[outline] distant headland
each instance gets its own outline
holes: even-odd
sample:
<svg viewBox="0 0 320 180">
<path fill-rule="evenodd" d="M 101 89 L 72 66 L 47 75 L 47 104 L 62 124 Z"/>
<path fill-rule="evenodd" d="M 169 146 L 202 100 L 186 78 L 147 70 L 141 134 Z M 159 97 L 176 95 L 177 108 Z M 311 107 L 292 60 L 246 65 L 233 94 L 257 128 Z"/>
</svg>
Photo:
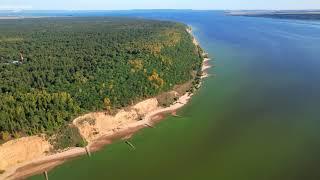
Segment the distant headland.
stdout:
<svg viewBox="0 0 320 180">
<path fill-rule="evenodd" d="M 226 14 L 234 16 L 240 16 L 259 17 L 277 18 L 282 19 L 289 19 L 308 20 L 320 20 L 320 10 L 241 10 L 237 11 L 226 11 Z"/>
</svg>

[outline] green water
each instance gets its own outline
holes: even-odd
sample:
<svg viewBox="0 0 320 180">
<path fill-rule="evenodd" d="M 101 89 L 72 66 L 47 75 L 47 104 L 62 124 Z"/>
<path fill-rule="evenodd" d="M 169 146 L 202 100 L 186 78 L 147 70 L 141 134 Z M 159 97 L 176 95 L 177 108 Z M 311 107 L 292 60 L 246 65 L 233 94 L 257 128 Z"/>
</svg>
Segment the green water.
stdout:
<svg viewBox="0 0 320 180">
<path fill-rule="evenodd" d="M 211 63 L 217 65 L 208 73 L 216 75 L 207 79 L 200 90 L 186 107 L 179 111 L 183 118 L 169 117 L 154 129 L 145 129 L 136 134 L 130 141 L 138 148 L 133 152 L 124 142 L 119 141 L 94 154 L 91 158 L 81 157 L 58 167 L 49 173 L 50 180 L 71 179 L 83 180 L 87 179 L 138 180 L 144 179 L 161 180 L 205 180 L 209 179 L 224 180 L 316 180 L 320 179 L 320 172 L 318 168 L 320 164 L 320 134 L 319 128 L 320 73 L 319 68 L 320 22 L 289 21 L 260 18 L 230 17 L 225 16 L 218 12 L 184 12 L 168 14 L 137 14 L 141 16 L 178 20 L 189 24 L 194 27 L 196 35 L 202 45 L 215 58 Z M 29 178 L 33 180 L 43 179 L 43 175 Z"/>
</svg>

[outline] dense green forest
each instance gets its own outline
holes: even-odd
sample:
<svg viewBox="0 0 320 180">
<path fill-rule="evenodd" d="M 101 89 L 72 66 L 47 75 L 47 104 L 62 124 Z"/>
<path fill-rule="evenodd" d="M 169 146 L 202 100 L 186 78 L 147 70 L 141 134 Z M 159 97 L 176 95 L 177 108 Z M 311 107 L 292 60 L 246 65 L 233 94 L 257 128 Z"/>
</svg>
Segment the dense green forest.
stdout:
<svg viewBox="0 0 320 180">
<path fill-rule="evenodd" d="M 0 20 L 0 137 L 6 139 L 23 135 L 31 135 L 41 133 L 53 133 L 64 127 L 75 117 L 84 112 L 120 108 L 131 104 L 137 101 L 169 90 L 175 85 L 189 81 L 192 77 L 192 73 L 199 71 L 202 61 L 198 48 L 192 42 L 192 37 L 187 33 L 185 25 L 171 22 L 136 19 L 99 17 L 91 18 L 87 17 L 78 18 L 48 18 L 9 20 Z"/>
</svg>

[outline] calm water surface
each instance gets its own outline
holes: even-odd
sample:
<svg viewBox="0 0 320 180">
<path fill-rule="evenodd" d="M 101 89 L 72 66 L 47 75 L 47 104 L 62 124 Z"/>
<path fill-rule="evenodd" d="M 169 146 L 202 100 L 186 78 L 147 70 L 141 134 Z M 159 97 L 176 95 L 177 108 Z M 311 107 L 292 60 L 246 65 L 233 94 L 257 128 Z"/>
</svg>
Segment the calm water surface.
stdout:
<svg viewBox="0 0 320 180">
<path fill-rule="evenodd" d="M 125 143 L 120 141 L 95 154 L 91 158 L 81 157 L 57 168 L 49 174 L 50 180 L 72 179 L 83 180 L 91 179 L 134 180 L 148 179 L 157 180 L 205 180 L 209 179 L 224 180 L 320 180 L 320 120 L 319 116 L 320 92 L 320 22 L 225 16 L 220 12 L 186 12 L 154 13 L 131 12 L 125 15 L 162 19 L 168 19 L 183 22 L 193 26 L 196 35 L 203 47 L 214 59 L 215 68 L 209 71 L 216 76 L 207 79 L 202 88 L 187 106 L 179 112 L 184 118 L 177 118 L 169 117 L 158 125 L 156 129 L 146 129 L 138 133 L 131 141 L 138 148 L 133 152 Z M 43 179 L 43 175 L 29 178 L 33 180 Z"/>
</svg>

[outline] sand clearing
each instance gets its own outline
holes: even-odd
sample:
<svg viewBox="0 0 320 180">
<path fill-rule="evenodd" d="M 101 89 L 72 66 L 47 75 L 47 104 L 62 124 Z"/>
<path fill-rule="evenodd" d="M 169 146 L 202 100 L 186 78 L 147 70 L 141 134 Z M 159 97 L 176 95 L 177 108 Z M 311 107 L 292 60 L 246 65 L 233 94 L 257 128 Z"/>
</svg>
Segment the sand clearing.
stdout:
<svg viewBox="0 0 320 180">
<path fill-rule="evenodd" d="M 83 138 L 85 138 L 89 143 L 102 136 L 110 135 L 117 132 L 128 128 L 131 124 L 135 124 L 139 120 L 143 118 L 148 112 L 151 112 L 159 108 L 158 106 L 158 102 L 156 98 L 152 98 L 141 102 L 131 107 L 127 108 L 129 110 L 121 110 L 114 116 L 109 115 L 104 112 L 89 113 L 76 119 L 73 124 L 78 127 Z"/>
<path fill-rule="evenodd" d="M 32 136 L 30 137 L 26 137 L 10 141 L 0 146 L 0 169 L 4 170 L 11 166 L 22 162 L 29 161 L 37 157 L 42 157 L 46 156 L 46 152 L 49 152 L 52 147 L 51 147 L 50 143 L 46 141 L 43 137 L 36 136 Z"/>
<path fill-rule="evenodd" d="M 39 157 L 31 161 L 28 161 L 24 163 L 19 164 L 6 170 L 5 173 L 0 176 L 0 179 L 9 179 L 7 180 L 23 179 L 27 177 L 41 173 L 45 171 L 51 170 L 53 168 L 63 163 L 67 159 L 73 158 L 82 155 L 86 154 L 86 152 L 85 148 L 72 148 L 68 150 L 63 152 L 43 157 Z"/>
</svg>

